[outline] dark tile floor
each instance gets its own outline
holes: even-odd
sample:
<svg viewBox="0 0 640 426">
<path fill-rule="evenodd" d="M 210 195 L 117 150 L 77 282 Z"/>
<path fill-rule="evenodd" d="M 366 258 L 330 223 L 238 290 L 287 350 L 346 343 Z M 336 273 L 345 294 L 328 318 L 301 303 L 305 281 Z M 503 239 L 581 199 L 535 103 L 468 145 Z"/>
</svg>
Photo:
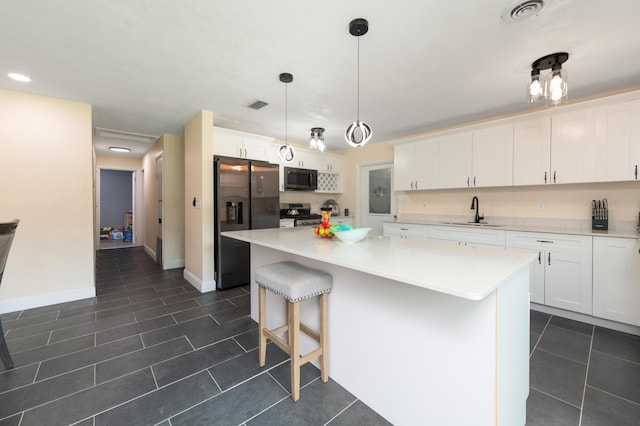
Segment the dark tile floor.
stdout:
<svg viewBox="0 0 640 426">
<path fill-rule="evenodd" d="M 303 367 L 301 398 L 296 404 L 290 398 L 288 357 L 276 345 L 269 345 L 266 367 L 257 367 L 257 324 L 249 318 L 250 306 L 248 288 L 201 294 L 182 278 L 182 270 L 163 271 L 141 248 L 98 250 L 96 280 L 98 297 L 1 315 L 6 337 L 16 368 L 5 372 L 0 362 L 0 425 L 198 425 L 385 425 L 390 424 L 335 382 L 321 383 L 317 369 L 309 363 Z"/>
<path fill-rule="evenodd" d="M 200 294 L 182 278 L 182 270 L 163 271 L 139 248 L 98 251 L 97 257 L 97 298 L 89 299 L 1 315 L 7 340 L 16 365 L 14 370 L 0 372 L 0 425 L 173 425 L 382 425 L 390 424 L 335 382 L 321 383 L 317 369 L 309 364 L 303 366 L 301 400 L 295 404 L 290 400 L 288 358 L 278 347 L 269 344 L 266 368 L 258 369 L 256 360 L 257 324 L 249 318 L 249 288 L 239 288 L 217 293 Z M 531 316 L 531 386 L 527 409 L 527 425 L 617 425 L 640 425 L 640 337 L 634 336 L 532 311 Z"/>
<path fill-rule="evenodd" d="M 527 406 L 527 426 L 577 425 L 586 426 L 636 426 L 640 425 L 640 336 L 635 336 L 535 311 L 531 311 L 531 326 L 530 391 Z"/>
</svg>

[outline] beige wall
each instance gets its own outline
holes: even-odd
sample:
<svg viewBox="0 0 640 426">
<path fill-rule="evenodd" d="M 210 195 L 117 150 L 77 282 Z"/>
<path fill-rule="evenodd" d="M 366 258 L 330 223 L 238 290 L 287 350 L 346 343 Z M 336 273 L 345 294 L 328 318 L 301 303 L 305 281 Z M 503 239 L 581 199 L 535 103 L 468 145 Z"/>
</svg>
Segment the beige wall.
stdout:
<svg viewBox="0 0 640 426">
<path fill-rule="evenodd" d="M 125 170 L 137 170 L 141 169 L 142 163 L 142 159 L 124 156 L 106 155 L 96 154 L 96 174 L 98 169 Z"/>
<path fill-rule="evenodd" d="M 184 139 L 180 136 L 166 134 L 162 136 L 164 149 L 163 156 L 163 225 L 163 266 L 165 270 L 184 266 L 185 252 L 185 213 L 184 200 L 185 182 Z"/>
<path fill-rule="evenodd" d="M 201 111 L 192 118 L 185 126 L 185 191 L 184 195 L 185 217 L 185 267 L 184 276 L 189 282 L 201 291 L 209 291 L 215 289 L 213 255 L 213 151 L 213 113 L 206 111 Z M 200 207 L 193 207 L 193 201 L 195 197 L 200 203 Z"/>
<path fill-rule="evenodd" d="M 163 153 L 163 138 L 160 138 L 145 154 L 142 159 L 143 179 L 143 201 L 144 228 L 143 245 L 146 251 L 152 258 L 156 258 L 158 230 L 158 220 L 157 209 L 158 189 L 156 175 L 156 158 Z"/>
<path fill-rule="evenodd" d="M 20 222 L 0 288 L 0 312 L 4 312 L 95 296 L 94 271 L 94 238 L 92 117 L 90 105 L 0 89 L 0 222 L 19 217 Z"/>
</svg>

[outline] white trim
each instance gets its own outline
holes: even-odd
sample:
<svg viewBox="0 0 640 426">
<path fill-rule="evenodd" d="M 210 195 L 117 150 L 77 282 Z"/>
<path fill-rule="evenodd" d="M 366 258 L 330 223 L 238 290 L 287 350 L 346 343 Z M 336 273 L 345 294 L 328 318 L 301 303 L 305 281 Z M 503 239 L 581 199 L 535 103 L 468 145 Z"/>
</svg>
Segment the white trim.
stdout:
<svg viewBox="0 0 640 426">
<path fill-rule="evenodd" d="M 95 287 L 94 287 L 84 289 L 72 290 L 26 297 L 12 299 L 0 302 L 0 314 L 5 313 L 46 306 L 61 303 L 96 297 L 96 292 Z"/>
<path fill-rule="evenodd" d="M 640 336 L 640 327 L 636 326 L 603 319 L 580 313 L 568 311 L 562 309 L 534 303 L 530 303 L 530 309 L 532 310 L 559 316 L 565 318 L 590 324 L 618 331 Z"/>
<path fill-rule="evenodd" d="M 164 270 L 172 269 L 181 268 L 185 267 L 185 263 L 184 259 L 179 259 L 181 260 L 177 260 L 166 262 L 162 265 Z"/>
<path fill-rule="evenodd" d="M 155 250 L 152 249 L 147 245 L 145 243 L 144 248 L 144 250 L 155 262 L 156 258 L 156 254 Z"/>
<path fill-rule="evenodd" d="M 185 269 L 183 272 L 183 278 L 187 281 L 198 290 L 202 293 L 214 291 L 216 290 L 216 284 L 214 280 L 210 281 L 202 281 L 192 273 Z"/>
</svg>

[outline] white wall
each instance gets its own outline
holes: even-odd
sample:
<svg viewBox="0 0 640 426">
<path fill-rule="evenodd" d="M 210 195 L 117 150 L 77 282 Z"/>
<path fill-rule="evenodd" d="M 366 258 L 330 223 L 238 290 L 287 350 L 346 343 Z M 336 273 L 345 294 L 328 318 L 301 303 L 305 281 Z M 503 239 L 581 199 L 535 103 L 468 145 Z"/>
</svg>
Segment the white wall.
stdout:
<svg viewBox="0 0 640 426">
<path fill-rule="evenodd" d="M 0 313 L 95 296 L 94 271 L 94 234 L 92 122 L 90 105 L 0 89 L 0 222 L 17 218 L 21 220 L 14 240 L 0 288 Z"/>
</svg>

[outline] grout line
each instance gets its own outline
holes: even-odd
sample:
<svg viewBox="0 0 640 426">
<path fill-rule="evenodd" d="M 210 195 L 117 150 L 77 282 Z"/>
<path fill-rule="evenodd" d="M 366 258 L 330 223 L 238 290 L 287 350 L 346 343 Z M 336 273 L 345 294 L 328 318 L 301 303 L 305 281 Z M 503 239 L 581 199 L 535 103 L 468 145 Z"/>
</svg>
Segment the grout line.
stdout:
<svg viewBox="0 0 640 426">
<path fill-rule="evenodd" d="M 581 400 L 580 408 L 580 412 L 578 426 L 582 425 L 583 416 L 584 408 L 584 404 L 586 392 L 588 378 L 593 342 L 595 331 L 595 327 L 592 326 L 592 331 L 590 340 L 589 351 L 586 368 L 583 390 Z"/>
<path fill-rule="evenodd" d="M 587 385 L 585 386 L 591 388 L 608 395 L 627 402 L 640 407 L 640 402 L 635 402 L 637 401 L 630 400 L 619 395 L 614 394 L 605 390 L 601 389 L 591 385 Z"/>
<path fill-rule="evenodd" d="M 597 350 L 593 350 L 593 352 L 596 352 L 612 358 L 614 358 L 618 360 L 630 363 L 635 365 L 640 366 L 640 362 L 638 362 L 624 358 L 622 358 L 613 354 Z"/>
<path fill-rule="evenodd" d="M 352 406 L 358 401 L 358 398 L 353 397 L 356 399 L 354 401 L 349 404 L 343 409 L 325 423 L 324 424 L 323 426 L 327 426 L 328 425 L 339 416 L 347 410 Z"/>
<path fill-rule="evenodd" d="M 530 386 L 530 388 L 544 395 L 561 402 L 572 407 L 577 409 L 580 410 L 580 407 L 573 404 L 553 395 L 546 392 L 533 386 Z"/>
</svg>

